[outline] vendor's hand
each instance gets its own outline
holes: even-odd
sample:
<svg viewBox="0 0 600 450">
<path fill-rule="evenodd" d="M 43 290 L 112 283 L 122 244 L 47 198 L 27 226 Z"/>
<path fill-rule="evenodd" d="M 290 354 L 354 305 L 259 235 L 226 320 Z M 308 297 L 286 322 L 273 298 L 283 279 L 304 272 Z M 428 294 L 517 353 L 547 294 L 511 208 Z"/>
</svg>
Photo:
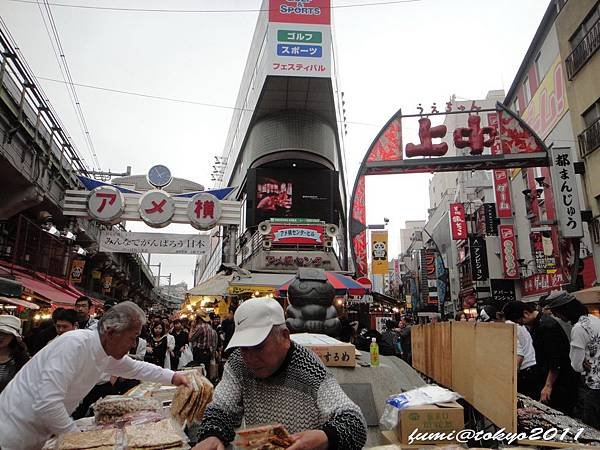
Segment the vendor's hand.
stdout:
<svg viewBox="0 0 600 450">
<path fill-rule="evenodd" d="M 552 386 L 546 385 L 545 385 L 541 392 L 540 397 L 540 401 L 543 403 L 549 403 L 550 401 L 552 390 Z"/>
<path fill-rule="evenodd" d="M 592 371 L 591 370 L 591 364 L 589 360 L 585 359 L 582 364 L 582 365 L 586 372 Z"/>
<path fill-rule="evenodd" d="M 321 430 L 309 430 L 294 434 L 291 437 L 294 443 L 286 450 L 327 450 L 329 445 L 328 438 L 325 432 Z"/>
<path fill-rule="evenodd" d="M 147 347 L 146 352 L 151 354 L 153 352 L 153 348 L 151 347 Z"/>
<path fill-rule="evenodd" d="M 175 372 L 172 378 L 171 383 L 176 386 L 185 386 L 189 388 L 193 388 L 192 387 L 187 377 L 187 376 L 182 373 L 178 372 Z"/>
<path fill-rule="evenodd" d="M 191 449 L 193 450 L 224 450 L 225 448 L 224 444 L 216 437 L 209 437 L 204 440 L 200 442 Z"/>
</svg>

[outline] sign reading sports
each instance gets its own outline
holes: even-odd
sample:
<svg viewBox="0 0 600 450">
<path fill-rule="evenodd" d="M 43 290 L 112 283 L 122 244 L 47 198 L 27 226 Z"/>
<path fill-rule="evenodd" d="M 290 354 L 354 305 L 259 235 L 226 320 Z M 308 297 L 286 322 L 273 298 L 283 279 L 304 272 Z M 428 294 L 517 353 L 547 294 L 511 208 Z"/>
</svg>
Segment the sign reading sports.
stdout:
<svg viewBox="0 0 600 450">
<path fill-rule="evenodd" d="M 269 0 L 269 22 L 314 24 L 327 25 L 331 24 L 331 9 L 330 0 Z"/>
</svg>

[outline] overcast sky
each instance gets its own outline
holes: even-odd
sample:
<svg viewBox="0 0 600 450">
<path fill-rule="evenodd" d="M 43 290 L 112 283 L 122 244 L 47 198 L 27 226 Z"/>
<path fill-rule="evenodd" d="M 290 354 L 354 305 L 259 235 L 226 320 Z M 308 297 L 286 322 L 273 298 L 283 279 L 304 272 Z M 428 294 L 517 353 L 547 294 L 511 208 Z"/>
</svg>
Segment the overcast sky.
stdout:
<svg viewBox="0 0 600 450">
<path fill-rule="evenodd" d="M 145 174 L 152 165 L 159 163 L 169 166 L 174 176 L 190 179 L 211 188 L 210 174 L 213 155 L 221 155 L 257 18 L 261 0 L 50 0 L 50 8 L 74 83 L 183 100 L 189 103 L 152 99 L 84 87 L 76 88 L 101 169 L 119 172 L 132 165 L 134 174 Z M 484 98 L 488 90 L 508 89 L 547 7 L 548 0 L 423 0 L 387 2 L 368 0 L 334 0 L 332 13 L 341 88 L 345 92 L 348 126 L 346 145 L 349 194 L 359 165 L 373 138 L 396 110 L 415 113 L 417 103 L 443 105 L 453 93 L 459 100 Z M 28 0 L 0 0 L 0 14 L 89 167 L 94 164 L 65 85 L 51 80 L 64 80 L 43 20 L 50 29 L 46 8 Z M 428 206 L 428 175 L 372 176 L 367 182 L 367 223 L 383 223 L 384 216 L 390 219 L 390 255 L 399 253 L 399 230 L 406 220 L 425 219 Z M 192 285 L 194 257 L 154 255 L 153 262 L 163 261 L 162 274 L 173 273 L 173 283 L 184 281 Z M 60 5 L 155 9 L 166 9 L 172 11 L 150 12 L 65 7 Z M 171 225 L 162 231 L 193 232 L 192 227 Z M 218 10 L 222 12 L 189 12 Z"/>
</svg>

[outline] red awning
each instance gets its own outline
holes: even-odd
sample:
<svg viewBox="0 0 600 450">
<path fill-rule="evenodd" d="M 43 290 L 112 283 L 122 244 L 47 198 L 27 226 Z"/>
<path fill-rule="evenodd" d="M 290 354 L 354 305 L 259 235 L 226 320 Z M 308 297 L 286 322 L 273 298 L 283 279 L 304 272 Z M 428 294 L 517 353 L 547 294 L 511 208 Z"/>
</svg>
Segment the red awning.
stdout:
<svg viewBox="0 0 600 450">
<path fill-rule="evenodd" d="M 41 309 L 38 305 L 19 298 L 11 298 L 0 296 L 0 303 L 6 303 L 19 306 L 35 310 Z"/>
<path fill-rule="evenodd" d="M 51 302 L 49 303 L 66 306 L 73 306 L 77 298 L 75 294 L 60 286 L 47 280 L 40 280 L 24 274 L 15 274 L 16 279 L 27 289 L 32 291 L 36 294 Z"/>
</svg>

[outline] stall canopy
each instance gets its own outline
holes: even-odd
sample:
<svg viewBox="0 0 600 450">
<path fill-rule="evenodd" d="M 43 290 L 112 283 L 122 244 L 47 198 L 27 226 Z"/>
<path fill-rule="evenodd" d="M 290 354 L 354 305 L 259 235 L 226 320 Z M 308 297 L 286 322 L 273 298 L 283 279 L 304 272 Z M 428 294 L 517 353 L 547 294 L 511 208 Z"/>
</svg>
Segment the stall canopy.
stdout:
<svg viewBox="0 0 600 450">
<path fill-rule="evenodd" d="M 287 283 L 295 277 L 295 274 L 291 273 L 251 273 L 247 276 L 241 275 L 235 275 L 230 284 L 229 291 L 230 295 L 237 295 L 245 293 L 259 293 L 259 295 L 264 295 L 273 294 L 282 284 Z"/>
<path fill-rule="evenodd" d="M 39 280 L 24 274 L 16 275 L 16 280 L 22 284 L 27 289 L 33 292 L 38 296 L 42 297 L 42 299 L 59 306 L 68 306 L 72 307 L 75 303 L 77 296 L 69 290 L 47 280 Z"/>
<path fill-rule="evenodd" d="M 205 281 L 200 283 L 188 291 L 188 294 L 192 296 L 226 296 L 228 293 L 229 284 L 233 277 L 233 275 L 226 275 L 222 273 L 218 273 L 213 277 Z"/>
<path fill-rule="evenodd" d="M 585 304 L 589 304 L 600 303 L 600 286 L 594 286 L 589 288 L 574 292 L 573 294 L 581 303 Z"/>
<path fill-rule="evenodd" d="M 31 302 L 17 298 L 9 298 L 1 296 L 0 297 L 0 303 L 5 303 L 20 306 L 34 310 L 37 310 L 41 308 L 37 305 Z"/>
<path fill-rule="evenodd" d="M 336 295 L 364 295 L 368 292 L 368 288 L 350 277 L 334 272 L 328 271 L 326 274 L 328 280 L 332 285 L 336 291 Z M 287 282 L 278 288 L 278 295 L 284 297 L 286 296 L 289 285 L 294 277 L 293 275 Z"/>
<path fill-rule="evenodd" d="M 11 279 L 0 277 L 0 295 L 4 296 L 13 297 L 20 297 L 22 293 L 22 285 L 18 282 Z"/>
</svg>

